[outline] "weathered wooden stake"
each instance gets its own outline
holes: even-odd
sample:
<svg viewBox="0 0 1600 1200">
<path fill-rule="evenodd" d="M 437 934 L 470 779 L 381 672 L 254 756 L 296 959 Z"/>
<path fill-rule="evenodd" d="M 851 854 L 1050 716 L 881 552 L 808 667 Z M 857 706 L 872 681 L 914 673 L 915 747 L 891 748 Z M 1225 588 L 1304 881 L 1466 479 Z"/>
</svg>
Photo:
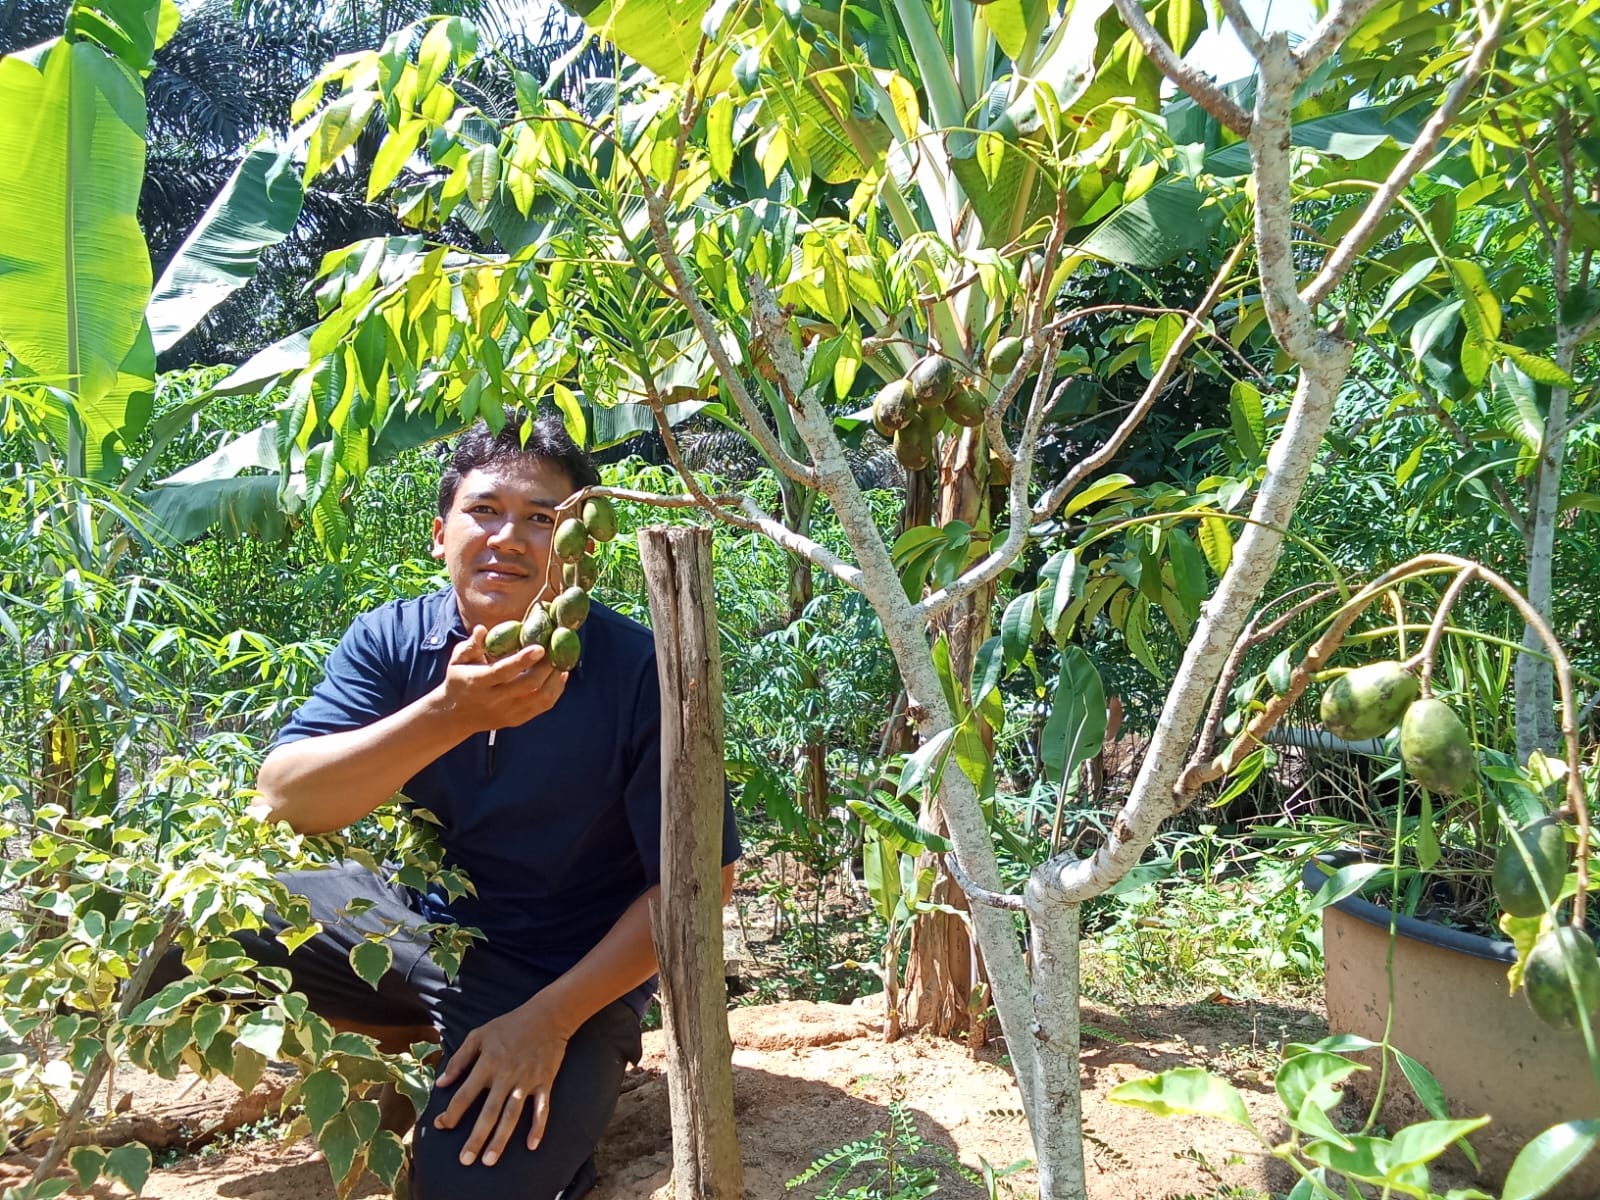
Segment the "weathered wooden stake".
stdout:
<svg viewBox="0 0 1600 1200">
<path fill-rule="evenodd" d="M 638 540 L 656 638 L 661 697 L 662 811 L 662 883 L 652 925 L 659 967 L 673 1138 L 673 1200 L 743 1200 L 743 1172 L 733 1115 L 732 1046 L 727 1022 L 721 915 L 721 870 L 724 751 L 723 681 L 712 585 L 710 530 L 698 526 L 642 528 Z"/>
</svg>

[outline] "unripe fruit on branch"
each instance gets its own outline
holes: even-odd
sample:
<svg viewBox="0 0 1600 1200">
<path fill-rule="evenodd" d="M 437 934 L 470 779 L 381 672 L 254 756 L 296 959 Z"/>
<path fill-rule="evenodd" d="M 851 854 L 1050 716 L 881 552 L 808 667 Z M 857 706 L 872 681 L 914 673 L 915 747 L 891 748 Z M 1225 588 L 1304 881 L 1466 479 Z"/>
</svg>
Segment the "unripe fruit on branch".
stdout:
<svg viewBox="0 0 1600 1200">
<path fill-rule="evenodd" d="M 535 601 L 522 621 L 520 629 L 520 641 L 523 648 L 537 644 L 548 649 L 551 633 L 555 626 L 545 602 Z"/>
<path fill-rule="evenodd" d="M 581 640 L 574 630 L 563 627 L 556 627 L 551 636 L 548 661 L 556 671 L 569 671 L 577 664 L 581 650 Z"/>
<path fill-rule="evenodd" d="M 916 418 L 917 410 L 910 383 L 903 379 L 897 379 L 887 384 L 877 392 L 873 404 L 873 421 L 875 429 L 886 438 L 892 438 L 895 433 L 904 428 Z"/>
<path fill-rule="evenodd" d="M 585 590 L 591 590 L 597 580 L 599 567 L 597 559 L 592 555 L 584 554 L 575 562 L 564 563 L 562 569 L 563 588 L 579 587 Z"/>
<path fill-rule="evenodd" d="M 608 542 L 616 536 L 618 525 L 615 509 L 609 498 L 600 496 L 587 498 L 583 507 L 582 520 L 589 537 L 600 543 Z"/>
<path fill-rule="evenodd" d="M 575 586 L 567 589 L 556 598 L 551 607 L 551 613 L 557 625 L 570 630 L 577 630 L 588 617 L 590 609 L 590 598 L 584 589 Z"/>
<path fill-rule="evenodd" d="M 1580 1026 L 1580 1013 L 1593 1016 L 1600 1005 L 1600 964 L 1593 941 L 1582 931 L 1563 925 L 1541 935 L 1530 952 L 1524 966 L 1523 982 L 1528 1002 L 1538 1018 L 1553 1029 L 1570 1030 Z"/>
<path fill-rule="evenodd" d="M 917 471 L 925 468 L 932 462 L 932 435 L 925 420 L 918 418 L 894 434 L 894 451 L 897 459 L 907 471 Z"/>
<path fill-rule="evenodd" d="M 1431 792 L 1448 796 L 1458 795 L 1470 785 L 1476 775 L 1476 755 L 1467 730 L 1453 710 L 1441 700 L 1429 698 L 1416 701 L 1406 709 L 1400 724 L 1400 755 L 1408 774 L 1419 784 Z"/>
<path fill-rule="evenodd" d="M 1517 828 L 1510 828 L 1497 851 L 1492 876 L 1494 894 L 1503 911 L 1515 917 L 1537 917 L 1542 915 L 1558 896 L 1568 870 L 1567 844 L 1560 822 L 1552 817 L 1544 817 Z"/>
<path fill-rule="evenodd" d="M 515 652 L 521 648 L 521 634 L 522 622 L 514 619 L 496 624 L 488 633 L 485 642 L 485 653 L 490 660 L 497 660 Z"/>
<path fill-rule="evenodd" d="M 969 429 L 983 424 L 986 408 L 985 399 L 977 391 L 964 387 L 957 387 L 944 402 L 943 411 L 955 424 Z"/>
<path fill-rule="evenodd" d="M 558 528 L 553 539 L 553 549 L 558 558 L 564 561 L 575 561 L 587 550 L 589 536 L 589 532 L 583 521 L 576 518 L 566 518 Z"/>
<path fill-rule="evenodd" d="M 1418 697 L 1418 678 L 1396 661 L 1385 661 L 1358 667 L 1333 680 L 1324 692 L 1320 704 L 1320 715 L 1325 726 L 1338 737 L 1352 741 L 1384 736 L 1398 723 L 1408 706 Z"/>
<path fill-rule="evenodd" d="M 906 378 L 910 382 L 915 400 L 922 408 L 935 408 L 943 404 L 958 381 L 956 368 L 950 360 L 939 354 L 929 354 L 919 359 L 914 365 Z"/>
<path fill-rule="evenodd" d="M 988 366 L 991 372 L 997 374 L 1007 374 L 1015 367 L 1020 358 L 1024 347 L 1022 338 L 1013 336 L 1000 339 L 991 350 L 988 357 Z"/>
</svg>

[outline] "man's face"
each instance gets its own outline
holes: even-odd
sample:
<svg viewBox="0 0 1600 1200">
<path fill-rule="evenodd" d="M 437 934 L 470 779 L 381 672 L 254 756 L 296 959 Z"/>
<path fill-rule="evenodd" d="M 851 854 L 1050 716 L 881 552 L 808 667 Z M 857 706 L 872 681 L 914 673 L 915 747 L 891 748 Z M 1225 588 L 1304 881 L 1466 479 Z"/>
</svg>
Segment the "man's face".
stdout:
<svg viewBox="0 0 1600 1200">
<path fill-rule="evenodd" d="M 491 628 L 499 622 L 521 618 L 535 599 L 552 597 L 560 591 L 559 564 L 549 578 L 556 506 L 575 490 L 561 465 L 544 459 L 508 459 L 470 470 L 462 479 L 446 517 L 434 519 L 432 554 L 446 564 L 467 631 L 480 624 Z"/>
</svg>

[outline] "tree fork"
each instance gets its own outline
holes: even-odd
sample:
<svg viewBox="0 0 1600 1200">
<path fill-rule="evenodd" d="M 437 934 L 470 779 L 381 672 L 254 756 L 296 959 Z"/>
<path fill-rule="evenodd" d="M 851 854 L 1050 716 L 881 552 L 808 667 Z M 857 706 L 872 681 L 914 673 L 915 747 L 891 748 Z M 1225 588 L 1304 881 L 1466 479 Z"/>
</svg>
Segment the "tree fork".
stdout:
<svg viewBox="0 0 1600 1200">
<path fill-rule="evenodd" d="M 678 1200 L 741 1200 L 744 1194 L 742 1165 L 733 1114 L 732 1047 L 727 1021 L 722 937 L 720 869 L 724 794 L 723 676 L 712 591 L 711 532 L 707 527 L 656 527 L 640 530 L 638 541 L 657 644 L 661 697 L 662 849 L 660 901 L 652 905 L 652 926 L 659 968 L 673 1139 L 672 1195 Z"/>
</svg>

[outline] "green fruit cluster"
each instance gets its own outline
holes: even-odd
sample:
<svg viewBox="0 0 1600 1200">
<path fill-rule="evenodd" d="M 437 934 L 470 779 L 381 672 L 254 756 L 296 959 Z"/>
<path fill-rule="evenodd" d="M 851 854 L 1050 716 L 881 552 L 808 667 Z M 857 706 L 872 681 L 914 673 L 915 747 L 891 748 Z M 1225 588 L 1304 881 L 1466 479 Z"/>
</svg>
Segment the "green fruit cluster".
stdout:
<svg viewBox="0 0 1600 1200">
<path fill-rule="evenodd" d="M 563 591 L 552 601 L 535 600 L 522 619 L 503 622 L 491 629 L 486 640 L 486 652 L 492 661 L 538 643 L 545 648 L 548 662 L 558 671 L 569 671 L 578 663 L 582 644 L 577 632 L 591 612 L 589 592 L 598 578 L 598 562 L 588 551 L 590 541 L 606 542 L 615 537 L 618 529 L 615 508 L 606 497 L 591 497 L 585 501 L 581 517 L 567 518 L 558 526 L 551 545 L 554 557 L 562 563 Z"/>
<path fill-rule="evenodd" d="M 1436 794 L 1454 796 L 1466 790 L 1476 778 L 1477 756 L 1467 728 L 1446 702 L 1432 698 L 1418 699 L 1419 682 L 1402 663 L 1387 661 L 1360 666 L 1336 678 L 1323 692 L 1319 710 L 1324 725 L 1337 736 L 1350 740 L 1383 737 L 1399 724 L 1399 753 L 1407 772 L 1419 785 Z"/>
</svg>

